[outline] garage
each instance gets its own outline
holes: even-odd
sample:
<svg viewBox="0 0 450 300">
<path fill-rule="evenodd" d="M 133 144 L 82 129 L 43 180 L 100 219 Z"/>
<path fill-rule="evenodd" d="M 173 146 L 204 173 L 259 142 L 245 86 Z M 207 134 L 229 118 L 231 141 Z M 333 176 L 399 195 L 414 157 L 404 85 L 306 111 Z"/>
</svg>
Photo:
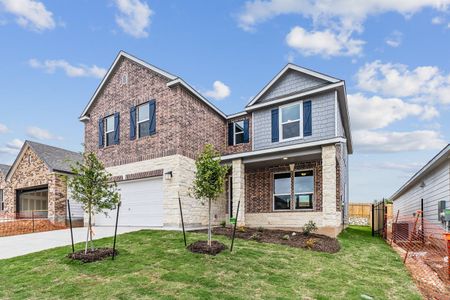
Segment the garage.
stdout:
<svg viewBox="0 0 450 300">
<path fill-rule="evenodd" d="M 161 177 L 155 178 L 120 182 L 119 181 L 118 186 L 121 196 L 122 205 L 120 211 L 119 222 L 119 226 L 140 226 L 144 227 L 153 226 L 163 226 L 163 182 Z M 102 214 L 97 214 L 94 220 L 96 226 L 115 226 L 116 209 L 108 212 L 108 215 Z"/>
</svg>

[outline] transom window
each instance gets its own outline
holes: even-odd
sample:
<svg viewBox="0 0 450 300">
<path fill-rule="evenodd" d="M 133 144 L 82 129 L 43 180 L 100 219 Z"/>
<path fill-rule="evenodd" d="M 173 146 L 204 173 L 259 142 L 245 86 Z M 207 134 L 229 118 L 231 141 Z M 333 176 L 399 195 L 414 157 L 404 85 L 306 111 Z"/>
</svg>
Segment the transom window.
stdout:
<svg viewBox="0 0 450 300">
<path fill-rule="evenodd" d="M 274 173 L 273 210 L 292 210 L 313 209 L 314 189 L 314 172 L 310 170 L 281 173 Z M 294 188 L 292 190 L 292 184 L 294 184 Z"/>
<path fill-rule="evenodd" d="M 302 136 L 302 128 L 301 123 L 302 107 L 301 102 L 296 102 L 298 103 L 291 104 L 284 106 L 280 107 L 280 124 L 281 140 L 287 140 L 299 138 Z"/>
<path fill-rule="evenodd" d="M 149 103 L 145 103 L 137 107 L 137 124 L 138 136 L 139 138 L 150 135 L 150 120 Z"/>
<path fill-rule="evenodd" d="M 291 207 L 291 173 L 278 173 L 274 175 L 274 210 L 289 210 Z"/>
<path fill-rule="evenodd" d="M 314 175 L 312 170 L 307 171 L 299 171 L 295 172 L 294 182 L 295 204 L 295 209 L 313 209 L 314 181 Z"/>
<path fill-rule="evenodd" d="M 242 120 L 243 121 L 234 122 L 234 145 L 240 144 L 244 143 L 244 121 Z"/>
<path fill-rule="evenodd" d="M 105 136 L 106 146 L 112 145 L 114 142 L 114 132 L 115 124 L 114 115 L 109 116 L 104 119 Z"/>
</svg>

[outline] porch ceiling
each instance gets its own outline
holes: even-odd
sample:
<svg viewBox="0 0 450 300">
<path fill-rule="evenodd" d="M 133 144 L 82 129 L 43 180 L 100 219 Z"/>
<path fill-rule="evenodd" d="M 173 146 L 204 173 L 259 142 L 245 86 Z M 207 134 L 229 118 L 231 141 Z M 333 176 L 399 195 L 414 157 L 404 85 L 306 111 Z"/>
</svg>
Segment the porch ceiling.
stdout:
<svg viewBox="0 0 450 300">
<path fill-rule="evenodd" d="M 274 154 L 269 154 L 251 157 L 245 158 L 243 159 L 243 163 L 250 168 L 255 168 L 269 165 L 284 165 L 296 162 L 309 161 L 321 159 L 321 147 L 300 151 L 287 151 Z"/>
</svg>

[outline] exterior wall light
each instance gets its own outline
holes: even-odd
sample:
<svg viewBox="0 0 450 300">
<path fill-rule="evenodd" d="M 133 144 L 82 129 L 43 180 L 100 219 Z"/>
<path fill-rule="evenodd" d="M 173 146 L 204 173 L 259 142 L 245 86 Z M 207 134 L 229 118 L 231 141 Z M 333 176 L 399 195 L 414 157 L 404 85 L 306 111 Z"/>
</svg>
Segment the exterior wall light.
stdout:
<svg viewBox="0 0 450 300">
<path fill-rule="evenodd" d="M 167 180 L 171 180 L 173 176 L 173 175 L 172 171 L 167 171 L 169 172 L 164 173 L 164 178 Z"/>
</svg>

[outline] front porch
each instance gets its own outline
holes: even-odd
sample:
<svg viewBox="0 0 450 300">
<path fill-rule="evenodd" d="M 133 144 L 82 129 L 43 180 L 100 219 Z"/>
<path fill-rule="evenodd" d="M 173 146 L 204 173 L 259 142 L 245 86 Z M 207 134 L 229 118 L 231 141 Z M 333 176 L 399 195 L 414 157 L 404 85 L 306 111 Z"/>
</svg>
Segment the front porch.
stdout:
<svg viewBox="0 0 450 300">
<path fill-rule="evenodd" d="M 332 145 L 317 146 L 306 149 L 283 151 L 259 155 L 238 157 L 228 160 L 224 157 L 225 162 L 231 164 L 231 170 L 227 186 L 227 219 L 236 216 L 238 202 L 240 201 L 238 224 L 253 227 L 260 227 L 293 230 L 301 230 L 306 223 L 312 220 L 319 228 L 318 233 L 324 234 L 335 237 L 343 228 L 344 221 L 343 193 L 339 157 L 340 144 L 330 144 Z"/>
</svg>

